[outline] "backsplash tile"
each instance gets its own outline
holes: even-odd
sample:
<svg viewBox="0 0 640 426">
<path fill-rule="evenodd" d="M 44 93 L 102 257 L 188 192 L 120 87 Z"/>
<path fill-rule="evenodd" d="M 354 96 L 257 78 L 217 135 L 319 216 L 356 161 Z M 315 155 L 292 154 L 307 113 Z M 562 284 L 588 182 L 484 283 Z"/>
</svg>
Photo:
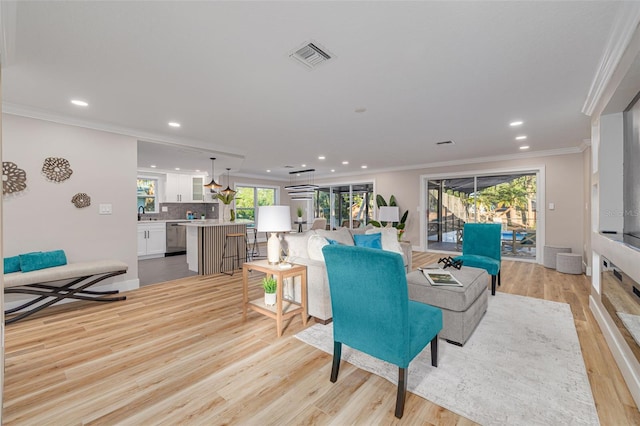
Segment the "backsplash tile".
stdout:
<svg viewBox="0 0 640 426">
<path fill-rule="evenodd" d="M 146 214 L 142 215 L 142 220 L 156 219 L 159 220 L 178 220 L 187 219 L 187 211 L 191 211 L 194 215 L 194 219 L 200 219 L 202 214 L 205 214 L 205 219 L 219 219 L 220 203 L 160 203 L 159 208 L 160 212 L 156 214 Z M 168 211 L 164 213 L 162 207 L 167 207 Z"/>
</svg>

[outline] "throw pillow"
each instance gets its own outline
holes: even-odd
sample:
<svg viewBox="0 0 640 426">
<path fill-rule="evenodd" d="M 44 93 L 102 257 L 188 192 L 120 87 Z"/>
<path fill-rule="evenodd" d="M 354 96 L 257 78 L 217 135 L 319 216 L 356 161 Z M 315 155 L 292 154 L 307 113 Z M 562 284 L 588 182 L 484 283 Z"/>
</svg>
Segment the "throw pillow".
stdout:
<svg viewBox="0 0 640 426">
<path fill-rule="evenodd" d="M 354 240 L 356 246 L 363 247 L 373 248 L 378 249 L 382 249 L 381 236 L 380 232 L 375 234 L 357 234 L 353 236 Z"/>
<path fill-rule="evenodd" d="M 318 235 L 313 235 L 309 237 L 307 251 L 308 249 L 308 254 L 310 259 L 315 260 L 324 261 L 324 257 L 322 252 L 322 248 L 330 243 L 325 238 Z"/>
<path fill-rule="evenodd" d="M 11 273 L 20 271 L 20 260 L 19 256 L 14 256 L 12 257 L 4 258 L 4 273 Z"/>
<path fill-rule="evenodd" d="M 19 255 L 20 261 L 20 267 L 23 273 L 57 266 L 67 265 L 67 261 L 65 253 L 63 250 L 54 250 L 56 251 L 42 252 L 36 252 Z"/>
<path fill-rule="evenodd" d="M 341 243 L 337 241 L 332 239 L 326 238 L 326 239 L 330 245 L 341 245 Z"/>
<path fill-rule="evenodd" d="M 311 235 L 315 235 L 313 231 L 301 233 L 293 233 L 285 234 L 283 238 L 282 249 L 286 253 L 288 257 L 308 258 L 308 250 L 307 252 L 308 240 Z"/>
<path fill-rule="evenodd" d="M 332 239 L 344 245 L 353 246 L 354 242 L 350 232 L 347 228 L 339 228 L 333 231 L 321 230 L 316 230 L 317 235 L 321 236 L 328 239 Z"/>
<path fill-rule="evenodd" d="M 376 228 L 366 231 L 366 234 L 380 233 L 381 235 L 382 248 L 383 250 L 395 252 L 403 255 L 402 248 L 397 240 L 397 229 L 392 227 L 385 227 L 381 228 Z"/>
</svg>

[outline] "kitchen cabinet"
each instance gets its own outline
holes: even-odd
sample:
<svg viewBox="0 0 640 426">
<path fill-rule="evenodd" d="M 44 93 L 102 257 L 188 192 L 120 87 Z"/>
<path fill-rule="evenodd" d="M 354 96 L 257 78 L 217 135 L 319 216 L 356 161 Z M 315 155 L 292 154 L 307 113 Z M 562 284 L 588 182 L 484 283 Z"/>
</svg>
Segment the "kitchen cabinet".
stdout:
<svg viewBox="0 0 640 426">
<path fill-rule="evenodd" d="M 138 249 L 138 257 L 150 258 L 157 257 L 163 257 L 166 250 L 166 226 L 164 222 L 157 223 L 151 222 L 139 222 L 137 231 Z"/>
<path fill-rule="evenodd" d="M 202 202 L 204 194 L 204 176 L 197 176 L 178 174 L 168 173 L 166 176 L 165 202 L 182 202 L 186 203 L 195 202 Z"/>
</svg>

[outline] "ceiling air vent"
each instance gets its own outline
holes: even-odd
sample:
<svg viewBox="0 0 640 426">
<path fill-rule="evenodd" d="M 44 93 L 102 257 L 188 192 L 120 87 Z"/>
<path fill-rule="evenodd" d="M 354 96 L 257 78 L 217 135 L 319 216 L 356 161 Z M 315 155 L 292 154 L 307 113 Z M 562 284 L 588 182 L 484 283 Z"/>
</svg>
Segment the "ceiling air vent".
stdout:
<svg viewBox="0 0 640 426">
<path fill-rule="evenodd" d="M 324 62 L 331 59 L 331 55 L 322 49 L 316 44 L 311 42 L 304 45 L 290 54 L 289 56 L 307 67 L 307 68 L 312 69 Z"/>
<path fill-rule="evenodd" d="M 444 141 L 436 142 L 436 145 L 449 145 L 454 144 L 454 142 L 450 140 L 446 141 Z"/>
</svg>

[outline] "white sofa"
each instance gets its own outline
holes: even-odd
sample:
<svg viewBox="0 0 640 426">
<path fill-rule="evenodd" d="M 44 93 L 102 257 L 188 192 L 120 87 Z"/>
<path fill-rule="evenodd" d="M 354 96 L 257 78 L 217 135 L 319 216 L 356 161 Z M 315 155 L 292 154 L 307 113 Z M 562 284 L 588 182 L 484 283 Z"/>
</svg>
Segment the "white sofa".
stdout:
<svg viewBox="0 0 640 426">
<path fill-rule="evenodd" d="M 410 243 L 397 243 L 397 234 L 395 228 L 376 228 L 370 227 L 356 229 L 340 228 L 332 231 L 324 230 L 312 230 L 302 233 L 292 233 L 283 235 L 282 248 L 291 263 L 307 265 L 307 298 L 308 314 L 315 318 L 317 322 L 326 323 L 330 322 L 332 314 L 327 272 L 321 250 L 324 245 L 328 243 L 328 239 L 347 245 L 354 245 L 353 234 L 359 234 L 382 233 L 382 249 L 398 252 L 403 258 L 407 273 L 411 271 L 412 253 Z M 293 286 L 299 289 L 299 277 Z"/>
</svg>

